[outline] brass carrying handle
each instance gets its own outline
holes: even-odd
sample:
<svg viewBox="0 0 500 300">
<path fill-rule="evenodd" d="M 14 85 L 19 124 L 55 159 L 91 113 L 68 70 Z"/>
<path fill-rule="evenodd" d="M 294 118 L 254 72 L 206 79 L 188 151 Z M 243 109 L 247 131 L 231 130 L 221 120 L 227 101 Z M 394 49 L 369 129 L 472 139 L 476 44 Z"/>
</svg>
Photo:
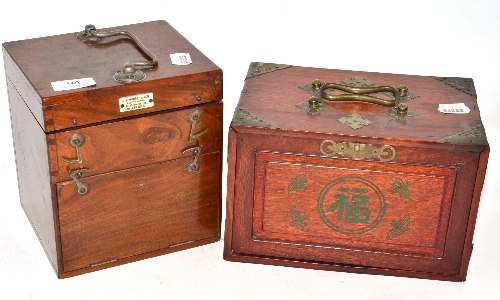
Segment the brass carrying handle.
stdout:
<svg viewBox="0 0 500 300">
<path fill-rule="evenodd" d="M 335 101 L 355 101 L 366 102 L 386 106 L 396 107 L 398 109 L 398 113 L 404 115 L 408 109 L 407 105 L 403 103 L 400 103 L 402 98 L 406 96 L 408 88 L 405 86 L 401 86 L 397 89 L 389 86 L 369 87 L 355 87 L 333 83 L 323 83 L 319 80 L 314 80 L 312 83 L 313 90 L 316 91 L 319 96 L 314 96 L 309 99 L 309 108 L 312 110 L 318 108 L 319 104 L 322 100 Z M 394 96 L 394 100 L 383 99 L 372 96 L 368 96 L 367 94 L 378 93 L 381 92 L 391 92 Z M 351 94 L 330 95 L 325 91 L 330 89 L 334 89 L 349 93 Z"/>
<path fill-rule="evenodd" d="M 102 40 L 103 38 L 121 35 L 127 36 L 135 42 L 135 43 L 150 60 L 148 61 L 129 61 L 125 63 L 123 69 L 116 72 L 113 78 L 117 81 L 123 83 L 128 83 L 137 82 L 143 80 L 146 76 L 144 73 L 136 68 L 137 66 L 142 67 L 153 67 L 159 64 L 156 56 L 144 46 L 144 45 L 133 33 L 124 30 L 112 31 L 98 31 L 94 25 L 86 25 L 85 30 L 78 33 L 77 38 L 84 42 L 96 42 Z"/>
</svg>

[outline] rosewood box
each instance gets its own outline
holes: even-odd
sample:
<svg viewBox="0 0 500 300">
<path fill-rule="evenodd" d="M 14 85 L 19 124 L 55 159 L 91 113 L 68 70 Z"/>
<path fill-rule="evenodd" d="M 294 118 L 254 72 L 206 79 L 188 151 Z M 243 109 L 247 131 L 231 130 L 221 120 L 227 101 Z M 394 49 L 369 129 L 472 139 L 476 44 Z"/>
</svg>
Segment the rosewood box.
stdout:
<svg viewBox="0 0 500 300">
<path fill-rule="evenodd" d="M 164 20 L 100 30 L 89 24 L 83 32 L 4 43 L 3 50 L 8 89 L 21 203 L 59 279 L 154 256 L 214 242 L 220 240 L 222 147 L 222 71 Z"/>
<path fill-rule="evenodd" d="M 224 253 L 225 260 L 328 270 L 458 281 L 465 281 L 470 257 L 475 223 L 490 148 L 481 121 L 472 79 L 416 76 L 319 69 L 262 63 L 251 63 L 229 131 L 227 208 Z"/>
</svg>

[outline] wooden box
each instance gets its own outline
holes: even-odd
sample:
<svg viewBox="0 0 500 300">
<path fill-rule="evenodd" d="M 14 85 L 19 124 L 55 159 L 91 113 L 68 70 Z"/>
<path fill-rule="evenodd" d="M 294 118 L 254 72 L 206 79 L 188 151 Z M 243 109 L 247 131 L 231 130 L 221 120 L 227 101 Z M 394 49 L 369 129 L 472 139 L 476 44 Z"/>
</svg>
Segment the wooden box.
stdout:
<svg viewBox="0 0 500 300">
<path fill-rule="evenodd" d="M 472 249 L 473 232 L 490 148 L 481 121 L 472 79 L 414 76 L 320 69 L 261 63 L 251 63 L 229 132 L 227 209 L 224 254 L 225 260 L 328 270 L 458 281 L 465 280 Z"/>
<path fill-rule="evenodd" d="M 165 21 L 157 21 L 102 30 L 89 26 L 78 37 L 93 39 L 97 41 L 78 40 L 76 33 L 5 43 L 3 47 L 21 203 L 58 277 L 63 278 L 213 242 L 220 240 L 222 147 L 222 71 Z M 108 36 L 98 41 L 97 35 Z"/>
</svg>

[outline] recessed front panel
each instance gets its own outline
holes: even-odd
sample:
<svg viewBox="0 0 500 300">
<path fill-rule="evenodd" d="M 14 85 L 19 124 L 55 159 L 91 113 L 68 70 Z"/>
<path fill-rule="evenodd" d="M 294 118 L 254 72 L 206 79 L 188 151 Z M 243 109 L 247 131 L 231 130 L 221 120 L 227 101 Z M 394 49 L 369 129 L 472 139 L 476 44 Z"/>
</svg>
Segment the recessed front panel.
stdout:
<svg viewBox="0 0 500 300">
<path fill-rule="evenodd" d="M 396 252 L 415 253 L 436 256 L 442 256 L 455 178 L 455 170 L 447 167 L 429 166 L 410 166 L 402 164 L 388 164 L 377 162 L 367 162 L 361 167 L 357 163 L 350 160 L 319 158 L 306 158 L 288 154 L 266 153 L 256 153 L 256 167 L 253 230 L 255 238 L 261 240 L 269 240 L 306 245 L 316 245 L 382 252 Z M 280 256 L 293 257 L 293 254 L 279 253 Z"/>
</svg>

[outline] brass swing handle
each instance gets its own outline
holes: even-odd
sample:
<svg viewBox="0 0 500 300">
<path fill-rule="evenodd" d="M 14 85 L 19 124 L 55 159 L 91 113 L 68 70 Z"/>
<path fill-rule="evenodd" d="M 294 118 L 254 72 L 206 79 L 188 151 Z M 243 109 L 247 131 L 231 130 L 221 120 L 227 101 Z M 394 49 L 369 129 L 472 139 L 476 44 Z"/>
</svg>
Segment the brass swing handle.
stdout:
<svg viewBox="0 0 500 300">
<path fill-rule="evenodd" d="M 408 108 L 406 104 L 401 103 L 401 98 L 406 96 L 408 88 L 405 86 L 401 86 L 397 89 L 389 86 L 369 87 L 355 87 L 333 83 L 323 83 L 317 79 L 312 82 L 313 91 L 317 91 L 318 96 L 314 96 L 309 99 L 309 105 L 310 109 L 315 109 L 323 99 L 330 101 L 355 101 L 366 102 L 386 106 L 390 106 L 398 108 L 398 111 L 401 111 L 400 114 L 404 114 Z M 380 92 L 389 92 L 393 94 L 395 99 L 393 100 L 378 98 L 373 96 L 369 96 L 366 94 L 378 93 Z M 348 94 L 333 95 L 326 92 L 326 90 L 334 89 L 349 93 L 351 94 Z"/>
<path fill-rule="evenodd" d="M 78 33 L 77 38 L 82 41 L 87 42 L 96 42 L 103 39 L 103 38 L 121 35 L 127 36 L 135 42 L 135 43 L 150 60 L 148 61 L 129 61 L 125 63 L 123 69 L 116 72 L 113 78 L 119 82 L 126 83 L 137 82 L 142 80 L 147 76 L 141 71 L 136 69 L 137 66 L 144 67 L 153 67 L 159 64 L 156 56 L 144 46 L 144 45 L 133 33 L 124 30 L 114 31 L 98 31 L 94 25 L 86 25 L 85 30 Z"/>
</svg>

